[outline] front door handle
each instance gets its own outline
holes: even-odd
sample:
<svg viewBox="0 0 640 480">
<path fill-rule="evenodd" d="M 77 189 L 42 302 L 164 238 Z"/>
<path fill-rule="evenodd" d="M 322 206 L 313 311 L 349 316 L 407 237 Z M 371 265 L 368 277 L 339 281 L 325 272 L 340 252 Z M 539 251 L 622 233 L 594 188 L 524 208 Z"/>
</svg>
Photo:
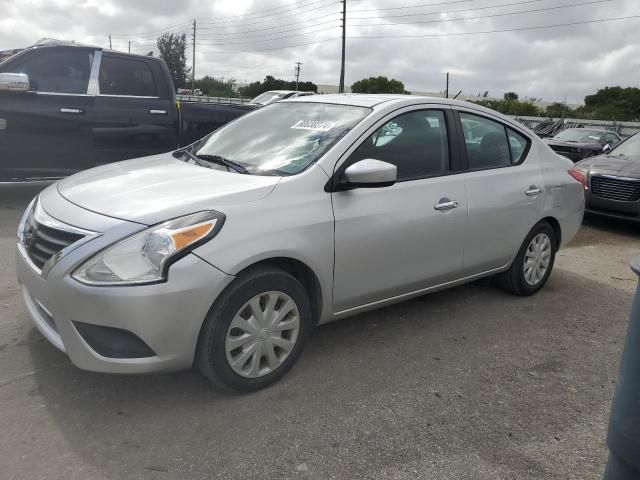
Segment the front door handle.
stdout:
<svg viewBox="0 0 640 480">
<path fill-rule="evenodd" d="M 540 188 L 534 185 L 533 185 L 529 187 L 529 188 L 525 193 L 526 195 L 530 197 L 534 197 L 540 194 L 542 191 Z"/>
<path fill-rule="evenodd" d="M 84 112 L 84 110 L 79 108 L 70 108 L 62 107 L 59 109 L 60 113 L 69 114 L 83 114 Z"/>
<path fill-rule="evenodd" d="M 447 199 L 442 199 L 440 203 L 434 205 L 434 209 L 438 211 L 444 211 L 454 209 L 458 207 L 459 203 L 456 201 L 450 201 Z M 445 201 L 442 200 L 447 200 Z"/>
</svg>

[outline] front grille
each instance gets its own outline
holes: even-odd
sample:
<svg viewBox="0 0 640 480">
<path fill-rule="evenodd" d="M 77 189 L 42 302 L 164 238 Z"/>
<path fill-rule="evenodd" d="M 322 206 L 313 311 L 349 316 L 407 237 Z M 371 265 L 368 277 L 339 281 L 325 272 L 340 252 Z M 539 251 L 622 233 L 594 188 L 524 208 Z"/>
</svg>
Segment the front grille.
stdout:
<svg viewBox="0 0 640 480">
<path fill-rule="evenodd" d="M 635 202 L 640 200 L 640 180 L 629 180 L 617 178 L 598 176 L 591 176 L 591 193 L 596 196 L 602 198 L 612 200 L 628 202 Z"/>
<path fill-rule="evenodd" d="M 85 236 L 80 234 L 66 231 L 51 227 L 38 222 L 32 212 L 28 217 L 24 225 L 23 244 L 27 254 L 31 261 L 40 269 L 55 255 L 68 246 L 83 238 Z"/>
</svg>

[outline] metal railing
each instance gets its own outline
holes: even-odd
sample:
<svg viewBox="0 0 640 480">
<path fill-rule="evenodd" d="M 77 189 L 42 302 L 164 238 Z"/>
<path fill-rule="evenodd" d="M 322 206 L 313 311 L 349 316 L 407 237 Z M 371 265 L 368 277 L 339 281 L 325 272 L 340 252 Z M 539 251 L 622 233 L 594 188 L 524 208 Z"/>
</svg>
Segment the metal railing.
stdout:
<svg viewBox="0 0 640 480">
<path fill-rule="evenodd" d="M 250 102 L 250 99 L 245 98 L 225 97 L 194 96 L 192 95 L 183 95 L 177 94 L 176 99 L 183 102 L 212 103 L 223 104 L 246 104 Z"/>
<path fill-rule="evenodd" d="M 624 138 L 640 132 L 640 122 L 625 122 L 579 119 L 567 118 L 563 119 L 559 118 L 527 117 L 523 116 L 510 116 L 529 128 L 540 134 L 556 134 L 565 129 L 575 127 L 594 128 L 612 131 L 617 133 Z"/>
</svg>

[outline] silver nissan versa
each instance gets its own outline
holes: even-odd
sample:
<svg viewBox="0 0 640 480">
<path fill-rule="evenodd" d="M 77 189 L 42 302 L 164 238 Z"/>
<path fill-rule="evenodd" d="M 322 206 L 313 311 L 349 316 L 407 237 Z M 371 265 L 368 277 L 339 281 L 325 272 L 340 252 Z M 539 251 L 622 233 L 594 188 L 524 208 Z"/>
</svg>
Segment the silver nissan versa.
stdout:
<svg viewBox="0 0 640 480">
<path fill-rule="evenodd" d="M 257 390 L 279 379 L 296 361 L 313 326 L 483 277 L 496 276 L 499 284 L 516 295 L 532 295 L 544 285 L 552 270 L 556 251 L 577 233 L 584 213 L 584 191 L 571 161 L 560 157 L 522 125 L 492 111 L 468 103 L 432 98 L 380 95 L 327 95 L 298 98 L 276 103 L 239 118 L 190 147 L 172 153 L 107 165 L 80 173 L 48 187 L 28 207 L 18 229 L 17 268 L 27 309 L 40 332 L 82 369 L 114 373 L 135 373 L 184 369 L 194 365 L 218 386 L 241 391 Z"/>
</svg>

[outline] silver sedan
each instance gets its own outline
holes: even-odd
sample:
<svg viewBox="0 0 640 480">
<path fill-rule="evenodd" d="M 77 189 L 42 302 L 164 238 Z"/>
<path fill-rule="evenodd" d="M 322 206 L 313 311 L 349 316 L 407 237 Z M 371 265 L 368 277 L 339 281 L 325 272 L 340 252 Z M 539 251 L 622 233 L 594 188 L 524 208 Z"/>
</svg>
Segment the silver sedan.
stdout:
<svg viewBox="0 0 640 480">
<path fill-rule="evenodd" d="M 570 161 L 560 157 L 522 125 L 478 105 L 444 99 L 383 95 L 327 95 L 298 98 L 277 103 L 239 118 L 188 148 L 162 155 L 106 165 L 73 176 L 47 188 L 27 208 L 18 231 L 17 269 L 26 306 L 38 330 L 80 368 L 110 373 L 136 373 L 190 368 L 193 364 L 219 387 L 244 391 L 260 389 L 282 377 L 295 362 L 314 326 L 484 277 L 495 276 L 502 287 L 516 295 L 534 295 L 549 279 L 557 250 L 572 239 L 581 224 L 584 208 L 583 187 Z"/>
</svg>

